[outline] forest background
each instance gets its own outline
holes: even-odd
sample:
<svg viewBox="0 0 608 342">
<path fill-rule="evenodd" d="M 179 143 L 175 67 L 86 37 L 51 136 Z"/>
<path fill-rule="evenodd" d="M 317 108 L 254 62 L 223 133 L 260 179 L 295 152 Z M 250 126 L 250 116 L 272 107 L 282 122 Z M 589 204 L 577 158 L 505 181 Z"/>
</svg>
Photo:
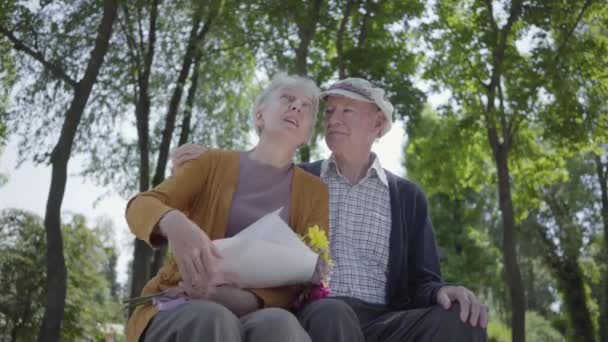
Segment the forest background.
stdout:
<svg viewBox="0 0 608 342">
<path fill-rule="evenodd" d="M 127 313 L 119 302 L 137 294 L 162 263 L 163 254 L 132 238 L 122 217 L 127 198 L 160 183 L 168 174 L 170 151 L 185 142 L 234 149 L 250 148 L 255 138 L 250 129 L 248 114 L 256 94 L 277 71 L 305 75 L 324 87 L 343 77 L 363 77 L 386 89 L 395 109 L 395 128 L 373 147 L 387 168 L 421 185 L 428 197 L 445 280 L 471 288 L 491 308 L 490 341 L 608 341 L 608 3 L 598 0 L 384 0 L 239 1 L 135 0 L 82 0 L 34 1 L 0 0 L 0 276 L 4 289 L 0 295 L 0 341 L 64 341 L 101 340 L 113 335 L 120 340 Z M 318 126 L 311 144 L 298 150 L 298 161 L 308 161 L 329 156 Z"/>
</svg>

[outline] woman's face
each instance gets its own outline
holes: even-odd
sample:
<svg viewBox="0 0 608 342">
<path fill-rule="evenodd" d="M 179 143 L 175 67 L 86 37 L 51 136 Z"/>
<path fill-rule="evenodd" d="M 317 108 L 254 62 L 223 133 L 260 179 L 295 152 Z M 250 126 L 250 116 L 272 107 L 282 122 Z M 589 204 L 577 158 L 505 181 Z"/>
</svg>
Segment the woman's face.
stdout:
<svg viewBox="0 0 608 342">
<path fill-rule="evenodd" d="M 304 89 L 292 87 L 284 87 L 278 89 L 272 93 L 260 107 L 256 115 L 256 127 L 262 127 L 261 136 L 266 136 L 266 138 L 275 137 L 280 139 L 286 142 L 291 141 L 298 146 L 307 142 L 309 138 L 312 127 L 313 119 L 313 109 L 312 98 Z"/>
</svg>

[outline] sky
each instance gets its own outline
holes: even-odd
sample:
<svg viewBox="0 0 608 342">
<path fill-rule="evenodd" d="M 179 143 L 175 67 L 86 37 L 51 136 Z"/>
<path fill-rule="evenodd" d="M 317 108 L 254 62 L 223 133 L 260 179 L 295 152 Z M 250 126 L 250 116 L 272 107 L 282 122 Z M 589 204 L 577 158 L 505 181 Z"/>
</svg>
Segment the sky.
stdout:
<svg viewBox="0 0 608 342">
<path fill-rule="evenodd" d="M 110 218 L 114 224 L 114 241 L 120 253 L 118 264 L 118 280 L 122 283 L 126 283 L 128 261 L 132 258 L 132 246 L 133 236 L 129 231 L 123 214 L 127 200 L 114 193 L 100 197 L 108 192 L 108 188 L 98 186 L 89 180 L 77 175 L 83 166 L 82 161 L 72 158 L 69 163 L 68 178 L 62 211 L 82 214 L 87 217 L 90 225 L 94 224 L 97 218 L 102 217 Z M 0 210 L 7 208 L 17 208 L 27 210 L 43 217 L 50 185 L 51 171 L 50 166 L 37 166 L 30 162 L 25 162 L 17 169 L 17 148 L 18 140 L 14 137 L 9 137 L 9 141 L 3 153 L 0 157 L 0 173 L 8 175 L 8 182 L 0 188 Z M 402 122 L 395 122 L 392 129 L 373 146 L 383 166 L 390 171 L 399 175 L 403 175 L 404 171 L 402 164 L 404 142 L 406 138 Z M 329 155 L 329 150 L 323 141 L 320 147 L 325 157 Z"/>
</svg>

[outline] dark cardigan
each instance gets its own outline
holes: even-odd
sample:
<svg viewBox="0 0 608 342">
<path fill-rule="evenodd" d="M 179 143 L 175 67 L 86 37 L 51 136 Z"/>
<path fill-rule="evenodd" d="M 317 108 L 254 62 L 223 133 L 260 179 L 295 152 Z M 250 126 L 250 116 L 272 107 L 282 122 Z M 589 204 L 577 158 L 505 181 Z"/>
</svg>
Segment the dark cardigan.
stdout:
<svg viewBox="0 0 608 342">
<path fill-rule="evenodd" d="M 392 309 L 399 310 L 427 307 L 436 304 L 436 295 L 440 287 L 445 285 L 441 279 L 438 250 L 428 210 L 426 197 L 420 188 L 416 184 L 395 175 L 385 170 L 389 185 L 392 225 L 391 232 L 386 297 L 387 306 Z M 305 170 L 315 175 L 320 176 L 322 161 L 299 165 Z"/>
</svg>

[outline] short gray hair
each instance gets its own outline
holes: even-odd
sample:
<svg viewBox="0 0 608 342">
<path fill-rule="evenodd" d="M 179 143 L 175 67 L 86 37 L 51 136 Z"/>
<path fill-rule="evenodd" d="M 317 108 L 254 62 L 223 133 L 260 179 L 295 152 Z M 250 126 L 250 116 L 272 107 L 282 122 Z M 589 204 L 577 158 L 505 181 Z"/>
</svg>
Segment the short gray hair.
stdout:
<svg viewBox="0 0 608 342">
<path fill-rule="evenodd" d="M 256 118 L 255 117 L 259 108 L 274 92 L 287 87 L 303 89 L 312 99 L 312 106 L 311 110 L 313 117 L 311 133 L 311 137 L 315 126 L 319 108 L 320 88 L 309 78 L 297 75 L 288 75 L 284 73 L 279 73 L 273 77 L 269 85 L 267 85 L 256 99 L 251 112 L 251 117 L 252 125 L 258 136 L 262 133 L 255 125 Z"/>
</svg>

